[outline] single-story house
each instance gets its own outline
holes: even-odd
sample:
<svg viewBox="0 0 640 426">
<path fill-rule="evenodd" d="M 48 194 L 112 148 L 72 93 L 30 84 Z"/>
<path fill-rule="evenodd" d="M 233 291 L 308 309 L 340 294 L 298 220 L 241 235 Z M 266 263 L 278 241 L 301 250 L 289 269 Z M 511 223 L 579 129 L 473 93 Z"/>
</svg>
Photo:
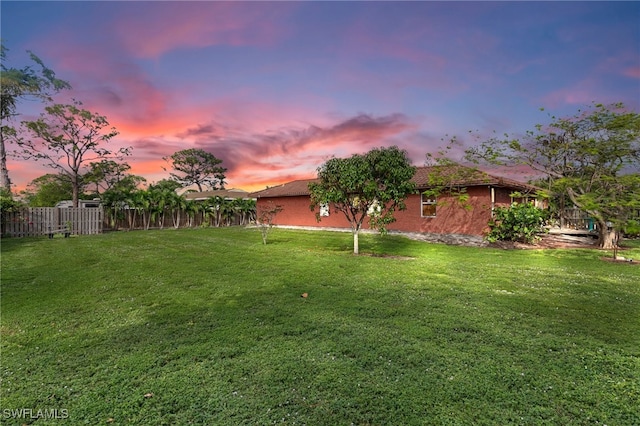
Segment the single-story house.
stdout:
<svg viewBox="0 0 640 426">
<path fill-rule="evenodd" d="M 508 206 L 515 201 L 521 202 L 523 198 L 515 199 L 510 196 L 515 193 L 530 194 L 524 198 L 535 199 L 535 193 L 538 188 L 528 184 L 478 171 L 471 174 L 462 181 L 454 184 L 465 188 L 469 198 L 465 206 L 461 205 L 456 197 L 444 192 L 434 200 L 422 193 L 430 188 L 429 178 L 432 167 L 418 167 L 412 180 L 416 186 L 416 192 L 407 197 L 405 210 L 395 212 L 396 221 L 386 228 L 391 231 L 446 234 L 483 235 L 488 229 L 488 225 L 493 209 L 499 206 Z M 270 202 L 283 208 L 274 219 L 274 225 L 314 227 L 351 228 L 343 214 L 329 206 L 321 211 L 319 206 L 315 211 L 310 211 L 310 193 L 308 187 L 309 183 L 318 181 L 313 179 L 297 180 L 251 193 L 250 196 L 257 199 L 257 210 Z M 321 216 L 321 221 L 317 222 L 316 213 Z M 368 224 L 362 227 L 367 228 Z"/>
</svg>

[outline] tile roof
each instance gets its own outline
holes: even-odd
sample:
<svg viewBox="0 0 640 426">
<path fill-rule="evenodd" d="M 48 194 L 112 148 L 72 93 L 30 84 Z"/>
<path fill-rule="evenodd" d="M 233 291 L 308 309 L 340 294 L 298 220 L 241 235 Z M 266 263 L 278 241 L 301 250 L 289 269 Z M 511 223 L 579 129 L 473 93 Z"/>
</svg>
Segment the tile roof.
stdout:
<svg viewBox="0 0 640 426">
<path fill-rule="evenodd" d="M 312 182 L 319 182 L 319 179 L 307 179 L 305 180 L 297 180 L 261 190 L 250 194 L 253 198 L 260 198 L 290 196 L 294 196 L 309 195 L 308 184 Z"/>
<path fill-rule="evenodd" d="M 537 191 L 537 187 L 511 179 L 495 176 L 478 170 L 474 171 L 470 169 L 469 175 L 463 180 L 459 182 L 454 182 L 454 185 L 461 186 L 480 186 L 487 185 L 499 187 L 505 187 L 523 191 Z M 312 182 L 318 182 L 318 179 L 307 179 L 305 180 L 297 180 L 248 194 L 254 198 L 265 198 L 295 196 L 309 195 L 308 184 Z M 429 182 L 429 175 L 432 171 L 433 167 L 416 167 L 416 172 L 411 180 L 415 183 L 417 189 L 426 189 L 430 187 Z"/>
<path fill-rule="evenodd" d="M 489 185 L 499 187 L 505 187 L 528 191 L 535 191 L 540 189 L 532 185 L 511 179 L 493 175 L 479 170 L 463 166 L 459 166 L 463 171 L 463 177 L 461 180 L 452 182 L 454 186 L 478 186 Z M 416 167 L 416 172 L 411 180 L 415 183 L 418 189 L 425 189 L 430 187 L 429 180 L 429 176 L 436 167 L 425 167 Z M 449 167 L 453 174 L 457 168 Z"/>
<path fill-rule="evenodd" d="M 207 191 L 199 192 L 188 192 L 182 195 L 188 200 L 204 200 L 209 198 L 218 196 L 227 199 L 247 198 L 251 198 L 249 193 L 246 191 L 238 189 L 222 189 L 220 190 Z"/>
</svg>

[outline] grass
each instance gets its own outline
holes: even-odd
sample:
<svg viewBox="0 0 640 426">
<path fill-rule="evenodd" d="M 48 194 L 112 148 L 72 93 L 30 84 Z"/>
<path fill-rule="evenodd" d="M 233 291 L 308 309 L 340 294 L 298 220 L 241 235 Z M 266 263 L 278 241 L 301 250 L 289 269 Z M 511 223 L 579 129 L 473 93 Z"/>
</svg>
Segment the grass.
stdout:
<svg viewBox="0 0 640 426">
<path fill-rule="evenodd" d="M 2 312 L 1 424 L 102 424 L 185 425 L 189 424 L 428 425 L 640 425 L 640 267 L 601 261 L 603 253 L 593 250 L 510 251 L 447 246 L 417 242 L 397 236 L 361 235 L 361 252 L 375 256 L 352 256 L 350 234 L 275 230 L 264 247 L 258 230 L 230 228 L 126 232 L 64 239 L 11 239 L 2 241 Z M 47 419 L 44 411 L 63 408 L 67 419 Z M 640 243 L 622 255 L 640 259 Z M 32 409 L 19 417 L 8 410 Z"/>
</svg>

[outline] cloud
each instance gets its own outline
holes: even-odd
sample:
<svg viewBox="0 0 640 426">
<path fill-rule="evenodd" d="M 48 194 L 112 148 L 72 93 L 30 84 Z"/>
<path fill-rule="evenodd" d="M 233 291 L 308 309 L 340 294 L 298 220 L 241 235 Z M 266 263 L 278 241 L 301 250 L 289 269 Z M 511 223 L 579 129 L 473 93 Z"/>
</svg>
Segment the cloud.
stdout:
<svg viewBox="0 0 640 426">
<path fill-rule="evenodd" d="M 210 124 L 202 125 L 204 124 L 200 124 L 195 127 L 187 129 L 187 130 L 176 135 L 181 138 L 186 138 L 194 136 L 201 136 L 205 135 L 206 136 L 217 135 L 217 132 L 214 126 Z"/>
<path fill-rule="evenodd" d="M 67 102 L 72 98 L 82 101 L 87 109 L 94 110 L 107 117 L 110 122 L 118 122 L 118 129 L 128 129 L 141 125 L 155 125 L 171 115 L 174 106 L 179 95 L 170 89 L 159 87 L 140 65 L 128 58 L 119 56 L 119 46 L 110 44 L 96 45 L 75 44 L 68 42 L 63 41 L 49 46 L 49 51 L 53 53 L 57 59 L 55 66 L 57 73 L 71 83 L 73 90 L 61 92 L 57 97 L 58 102 Z"/>
<path fill-rule="evenodd" d="M 119 143 L 134 146 L 133 155 L 126 160 L 132 165 L 131 173 L 145 176 L 150 183 L 167 177 L 170 166 L 163 158 L 183 149 L 192 148 L 202 149 L 223 160 L 222 165 L 227 168 L 227 186 L 253 190 L 295 179 L 314 177 L 319 166 L 332 156 L 342 157 L 364 152 L 374 147 L 405 144 L 415 138 L 417 124 L 404 115 L 398 113 L 386 115 L 359 114 L 330 121 L 318 119 L 316 125 L 289 119 L 288 124 L 279 124 L 275 121 L 264 121 L 266 116 L 254 122 L 241 120 L 227 121 L 223 117 L 190 125 L 180 131 L 173 130 L 165 135 L 158 134 L 137 138 L 124 134 Z M 419 153 L 419 158 L 423 159 L 424 151 L 409 149 L 413 153 Z"/>
<path fill-rule="evenodd" d="M 215 114 L 227 101 L 219 96 L 204 97 L 202 84 L 191 88 L 189 82 L 176 76 L 164 76 L 155 72 L 166 65 L 158 62 L 158 58 L 177 49 L 197 49 L 210 46 L 268 46 L 281 39 L 288 32 L 287 17 L 298 6 L 282 3 L 275 8 L 268 4 L 248 4 L 224 2 L 201 2 L 185 5 L 178 2 L 159 2 L 151 6 L 147 3 L 128 3 L 126 14 L 112 15 L 117 10 L 105 6 L 105 16 L 95 17 L 95 25 L 85 38 L 79 39 L 70 28 L 58 27 L 55 35 L 38 42 L 38 51 L 44 51 L 55 60 L 53 67 L 61 77 L 70 81 L 74 89 L 61 95 L 59 101 L 67 102 L 72 98 L 81 100 L 87 109 L 95 110 L 104 115 L 122 131 L 132 134 L 166 134 Z M 227 99 L 236 97 L 231 103 L 238 104 L 244 100 L 237 91 L 228 94 Z M 207 53 L 205 49 L 198 51 L 204 64 L 207 60 Z M 203 97 L 201 101 L 192 101 L 199 96 Z M 175 65 L 176 59 L 168 61 Z"/>
<path fill-rule="evenodd" d="M 289 4 L 278 4 L 278 8 L 268 3 L 200 2 L 196 4 L 192 3 L 187 7 L 179 2 L 159 2 L 150 7 L 143 2 L 136 7 L 143 15 L 132 13 L 120 19 L 116 24 L 114 30 L 127 51 L 138 58 L 157 58 L 170 51 L 180 48 L 199 48 L 220 45 L 234 46 L 253 45 L 263 46 L 273 44 L 286 33 L 286 19 L 289 10 L 296 6 Z"/>
<path fill-rule="evenodd" d="M 623 70 L 623 75 L 636 79 L 640 79 L 640 66 L 636 66 L 634 67 L 629 67 Z"/>
<path fill-rule="evenodd" d="M 415 130 L 415 124 L 402 114 L 393 114 L 382 116 L 374 116 L 367 114 L 358 114 L 325 126 L 311 124 L 306 126 L 294 125 L 254 132 L 242 127 L 229 126 L 221 132 L 222 125 L 213 123 L 196 125 L 179 135 L 193 139 L 193 146 L 211 153 L 223 160 L 223 166 L 228 169 L 227 176 L 231 186 L 247 186 L 255 188 L 257 183 L 275 183 L 301 177 L 313 177 L 318 166 L 332 156 L 346 156 L 367 151 L 371 148 L 393 144 L 397 137 Z"/>
</svg>

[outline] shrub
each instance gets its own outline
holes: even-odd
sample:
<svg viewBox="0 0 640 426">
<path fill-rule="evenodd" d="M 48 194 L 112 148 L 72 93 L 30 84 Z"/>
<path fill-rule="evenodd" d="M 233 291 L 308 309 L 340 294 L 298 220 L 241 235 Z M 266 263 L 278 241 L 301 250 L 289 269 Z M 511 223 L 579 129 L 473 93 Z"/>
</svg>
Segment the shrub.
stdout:
<svg viewBox="0 0 640 426">
<path fill-rule="evenodd" d="M 22 203 L 14 199 L 10 191 L 8 191 L 5 189 L 0 189 L 0 212 L 4 213 L 5 212 L 11 212 L 20 210 L 21 207 L 23 207 Z"/>
<path fill-rule="evenodd" d="M 531 244 L 539 238 L 538 234 L 544 231 L 544 227 L 547 217 L 547 212 L 534 206 L 532 203 L 514 203 L 509 208 L 499 207 L 494 210 L 494 216 L 489 222 L 489 226 L 490 230 L 487 236 L 487 240 L 491 242 L 502 241 L 510 241 L 521 242 Z"/>
<path fill-rule="evenodd" d="M 625 237 L 630 238 L 636 238 L 640 237 L 640 219 L 636 219 L 638 220 L 629 220 L 625 225 L 623 228 L 623 233 Z"/>
</svg>

